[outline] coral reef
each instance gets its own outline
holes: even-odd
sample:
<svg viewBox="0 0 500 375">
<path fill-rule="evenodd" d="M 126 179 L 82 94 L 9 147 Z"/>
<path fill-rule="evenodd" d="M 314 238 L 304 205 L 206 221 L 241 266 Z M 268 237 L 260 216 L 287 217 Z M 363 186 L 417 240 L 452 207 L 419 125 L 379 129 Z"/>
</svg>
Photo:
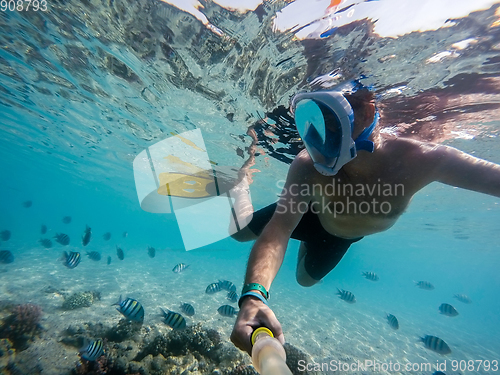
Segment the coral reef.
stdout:
<svg viewBox="0 0 500 375">
<path fill-rule="evenodd" d="M 165 335 L 158 335 L 146 345 L 133 360 L 141 365 L 137 370 L 152 375 L 165 373 L 172 374 L 179 374 L 195 372 L 206 374 L 218 373 L 228 375 L 249 374 L 253 372 L 242 372 L 249 362 L 249 358 L 231 344 L 223 342 L 218 332 L 214 330 L 202 328 L 201 323 L 182 330 L 173 330 Z"/>
<path fill-rule="evenodd" d="M 90 307 L 93 303 L 101 298 L 100 292 L 94 291 L 87 291 L 83 292 L 75 293 L 65 298 L 65 299 L 61 307 L 66 310 L 71 310 L 84 307 Z"/>
<path fill-rule="evenodd" d="M 311 375 L 318 373 L 315 371 L 299 371 L 299 363 L 312 363 L 312 359 L 308 355 L 292 345 L 288 343 L 285 343 L 284 347 L 286 354 L 286 363 L 293 375 Z"/>
<path fill-rule="evenodd" d="M 150 354 L 154 356 L 161 354 L 165 357 L 186 355 L 189 352 L 198 353 L 202 356 L 213 357 L 213 353 L 220 347 L 222 341 L 218 332 L 210 329 L 206 330 L 202 329 L 201 323 L 183 330 L 172 330 L 166 335 L 159 335 L 142 350 L 134 360 L 141 361 L 145 356 Z"/>
<path fill-rule="evenodd" d="M 234 370 L 229 373 L 229 375 L 258 375 L 258 373 L 254 368 L 253 366 L 249 365 L 241 365 L 237 367 Z"/>
<path fill-rule="evenodd" d="M 16 350 L 23 350 L 27 348 L 29 340 L 33 339 L 41 330 L 40 322 L 42 315 L 42 310 L 40 306 L 32 304 L 24 304 L 15 306 L 12 310 L 11 315 L 6 318 L 3 324 L 0 328 L 0 338 L 5 338 L 9 339 Z"/>
<path fill-rule="evenodd" d="M 124 318 L 119 321 L 117 325 L 107 330 L 103 337 L 107 338 L 109 341 L 116 342 L 121 342 L 127 339 L 132 337 L 140 332 L 142 326 L 142 322 L 138 322 L 130 321 Z"/>
<path fill-rule="evenodd" d="M 81 345 L 81 339 L 86 336 L 107 338 L 108 342 L 105 346 L 105 355 L 94 362 L 89 362 L 82 359 L 76 368 L 71 372 L 75 375 L 86 374 L 107 374 L 126 375 L 130 374 L 153 375 L 168 374 L 177 375 L 186 374 L 257 375 L 250 363 L 250 358 L 228 342 L 224 342 L 217 331 L 203 328 L 201 324 L 194 325 L 181 331 L 175 330 L 170 330 L 165 334 L 155 328 L 136 326 L 124 319 L 119 322 L 117 327 L 109 328 L 99 324 L 94 325 L 90 324 L 79 327 L 73 326 L 68 328 L 65 333 L 67 337 L 61 342 L 77 347 Z M 118 327 L 124 331 L 138 329 L 133 337 L 129 335 L 122 341 L 111 341 L 107 336 Z"/>
<path fill-rule="evenodd" d="M 0 339 L 0 374 L 4 374 L 10 366 L 12 366 L 14 362 L 15 356 L 15 350 L 13 347 L 12 343 L 7 339 Z"/>
</svg>

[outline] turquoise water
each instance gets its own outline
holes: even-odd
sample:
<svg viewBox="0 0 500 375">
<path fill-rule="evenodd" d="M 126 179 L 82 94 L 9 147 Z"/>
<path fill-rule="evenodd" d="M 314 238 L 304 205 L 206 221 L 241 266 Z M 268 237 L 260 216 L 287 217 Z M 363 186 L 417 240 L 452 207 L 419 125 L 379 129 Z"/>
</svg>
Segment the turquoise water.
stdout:
<svg viewBox="0 0 500 375">
<path fill-rule="evenodd" d="M 12 238 L 1 242 L 1 250 L 11 250 L 15 262 L 0 265 L 0 301 L 11 305 L 33 303 L 42 306 L 44 331 L 24 350 L 18 349 L 16 365 L 22 373 L 37 373 L 36 366 L 51 374 L 68 374 L 79 360 L 77 347 L 60 343 L 66 327 L 92 322 L 114 327 L 121 317 L 111 305 L 121 295 L 140 299 L 146 310 L 145 326 L 153 332 L 170 332 L 162 322 L 159 307 L 175 309 L 181 301 L 191 301 L 200 313 L 187 322 L 219 331 L 226 347 L 235 318 L 221 318 L 215 311 L 225 298 L 205 296 L 205 286 L 219 279 L 232 280 L 240 291 L 251 243 L 239 243 L 229 238 L 186 252 L 175 214 L 152 214 L 141 209 L 134 180 L 133 161 L 142 150 L 177 133 L 200 129 L 211 162 L 238 169 L 246 161 L 252 141 L 246 131 L 274 108 L 286 104 L 295 91 L 318 88 L 318 76 L 324 84 L 359 79 L 376 92 L 382 114 L 381 125 L 385 131 L 453 146 L 486 160 L 500 164 L 498 62 L 499 40 L 497 5 L 478 7 L 438 30 L 415 31 L 396 38 L 377 34 L 370 19 L 344 25 L 327 37 L 298 38 L 293 31 L 272 31 L 273 19 L 288 2 L 266 2 L 260 10 L 238 14 L 207 1 L 204 13 L 224 34 L 214 33 L 188 14 L 162 2 L 115 2 L 108 3 L 71 1 L 51 3 L 47 12 L 0 12 L 0 56 L 0 148 L 1 200 L 0 231 L 11 230 Z M 308 354 L 313 362 L 370 360 L 424 363 L 448 360 L 448 373 L 497 373 L 481 368 L 470 371 L 453 371 L 451 360 L 500 360 L 499 241 L 500 199 L 435 183 L 416 194 L 408 210 L 391 230 L 365 238 L 352 247 L 334 271 L 313 288 L 301 288 L 294 279 L 298 242 L 292 239 L 283 265 L 272 287 L 272 304 L 288 342 Z M 273 202 L 280 191 L 277 181 L 285 178 L 288 165 L 269 154 L 269 137 L 261 135 L 251 189 L 253 204 L 257 209 Z M 61 312 L 62 295 L 98 289 L 103 297 L 91 307 Z M 444 338 L 454 352 L 446 357 L 426 350 L 417 338 L 428 334 Z M 37 241 L 60 232 L 70 235 L 71 245 L 44 249 Z M 81 251 L 83 260 L 75 270 L 66 269 L 59 260 L 63 250 Z M 352 290 L 358 302 L 349 306 L 335 296 L 336 288 Z M 449 318 L 437 313 L 440 303 L 451 303 L 460 311 L 459 317 Z M 394 333 L 385 322 L 385 313 L 397 315 L 401 328 Z M 93 238 L 86 249 L 79 241 L 86 224 L 92 227 Z M 178 276 L 170 271 L 178 262 L 190 263 L 190 269 Z M 375 271 L 382 279 L 375 284 L 361 277 L 363 271 Z M 420 290 L 413 284 L 426 279 L 437 287 L 432 291 Z M 84 251 L 99 250 L 103 259 L 96 263 L 86 257 Z M 452 297 L 462 292 L 474 301 L 467 306 Z M 144 331 L 131 344 L 138 351 L 147 335 Z M 115 246 L 125 249 L 125 260 L 118 261 Z M 156 247 L 156 258 L 148 258 L 147 246 Z M 409 373 L 365 370 L 346 373 Z M 10 310 L 2 307 L 0 321 L 5 321 Z M 46 235 L 39 234 L 42 223 L 49 227 Z M 104 232 L 113 233 L 109 242 L 101 238 Z M 61 218 L 70 215 L 73 222 L 64 225 Z M 43 292 L 49 285 L 62 293 Z M 451 46 L 466 39 L 465 48 Z M 238 361 L 249 364 L 247 356 Z"/>
</svg>

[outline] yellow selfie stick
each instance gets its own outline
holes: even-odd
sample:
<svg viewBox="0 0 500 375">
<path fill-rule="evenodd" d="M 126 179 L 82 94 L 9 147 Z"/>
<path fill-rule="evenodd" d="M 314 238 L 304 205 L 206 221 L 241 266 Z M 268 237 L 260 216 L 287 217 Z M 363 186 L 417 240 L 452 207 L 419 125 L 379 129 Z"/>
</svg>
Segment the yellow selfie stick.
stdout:
<svg viewBox="0 0 500 375">
<path fill-rule="evenodd" d="M 284 349 L 280 342 L 274 337 L 272 332 L 268 328 L 260 327 L 253 332 L 251 339 L 252 345 L 252 361 L 255 368 L 261 375 L 292 375 L 292 373 L 286 364 L 286 354 Z"/>
</svg>

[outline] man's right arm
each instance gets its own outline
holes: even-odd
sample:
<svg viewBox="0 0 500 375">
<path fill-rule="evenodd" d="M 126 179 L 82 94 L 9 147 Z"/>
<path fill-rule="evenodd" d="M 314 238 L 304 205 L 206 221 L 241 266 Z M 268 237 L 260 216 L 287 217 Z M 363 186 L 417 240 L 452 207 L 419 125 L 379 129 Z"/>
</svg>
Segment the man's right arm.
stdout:
<svg viewBox="0 0 500 375">
<path fill-rule="evenodd" d="M 307 154 L 299 154 L 290 167 L 285 185 L 277 206 L 275 213 L 255 243 L 250 254 L 244 284 L 255 283 L 261 284 L 268 291 L 283 261 L 290 236 L 302 217 L 303 209 L 309 204 L 311 196 L 300 193 L 309 190 L 302 187 L 311 183 L 310 173 L 314 173 L 314 169 Z M 260 301 L 253 297 L 247 297 L 243 302 L 240 313 L 231 337 L 236 346 L 249 352 L 251 348 L 249 340 L 252 331 L 260 325 L 264 325 L 271 329 L 278 338 L 282 335 L 281 328 L 272 311 Z"/>
<path fill-rule="evenodd" d="M 289 170 L 286 181 L 275 212 L 273 216 L 256 241 L 251 251 L 247 267 L 247 271 L 245 279 L 245 283 L 258 283 L 264 286 L 268 291 L 282 263 L 291 234 L 301 219 L 304 212 L 304 207 L 307 207 L 312 197 L 304 193 L 312 190 L 304 188 L 311 183 L 310 175 L 314 170 L 307 155 L 301 154 L 296 157 Z"/>
</svg>

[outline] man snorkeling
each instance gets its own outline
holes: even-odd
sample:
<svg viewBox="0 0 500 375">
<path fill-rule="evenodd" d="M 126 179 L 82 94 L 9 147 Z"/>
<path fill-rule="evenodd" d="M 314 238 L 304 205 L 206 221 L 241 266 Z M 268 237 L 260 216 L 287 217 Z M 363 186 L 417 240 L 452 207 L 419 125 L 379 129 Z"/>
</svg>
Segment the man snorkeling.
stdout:
<svg viewBox="0 0 500 375">
<path fill-rule="evenodd" d="M 239 302 L 240 310 L 230 338 L 236 346 L 250 353 L 252 331 L 261 326 L 268 327 L 280 341 L 284 343 L 282 328 L 274 313 L 267 305 L 268 291 L 282 263 L 290 237 L 300 240 L 296 276 L 298 283 L 303 286 L 311 286 L 317 283 L 337 265 L 350 246 L 368 235 L 384 231 L 392 227 L 407 207 L 414 194 L 433 181 L 500 197 L 500 165 L 471 156 L 454 148 L 380 133 L 377 128 L 379 117 L 373 94 L 365 88 L 352 92 L 323 91 L 297 94 L 292 99 L 290 109 L 305 147 L 295 158 L 291 165 L 279 201 L 254 213 L 248 194 L 248 184 L 239 189 L 234 206 L 239 222 L 251 217 L 248 225 L 232 236 L 239 241 L 256 240 L 249 257 L 244 285 Z"/>
</svg>

